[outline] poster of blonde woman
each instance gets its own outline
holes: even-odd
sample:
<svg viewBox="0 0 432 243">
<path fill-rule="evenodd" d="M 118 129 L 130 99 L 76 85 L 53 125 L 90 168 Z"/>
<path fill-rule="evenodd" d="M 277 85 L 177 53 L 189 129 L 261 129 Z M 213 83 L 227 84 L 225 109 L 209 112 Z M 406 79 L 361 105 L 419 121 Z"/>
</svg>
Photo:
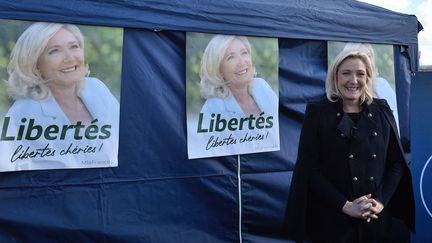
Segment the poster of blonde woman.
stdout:
<svg viewBox="0 0 432 243">
<path fill-rule="evenodd" d="M 197 158 L 244 154 L 273 151 L 279 150 L 278 93 L 278 39 L 228 35 L 193 33 L 187 33 L 186 63 L 187 109 L 188 152 L 189 158 Z"/>
<path fill-rule="evenodd" d="M 8 28 L 0 28 L 1 56 L 9 62 L 2 63 L 0 75 L 2 80 L 7 80 L 0 87 L 0 116 L 1 120 L 0 153 L 0 171 L 8 171 L 77 168 L 110 167 L 118 165 L 119 101 L 122 41 L 123 36 L 122 29 L 90 26 L 78 26 L 73 24 L 1 20 L 1 25 Z"/>
<path fill-rule="evenodd" d="M 328 62 L 330 63 L 336 55 L 343 51 L 357 51 L 365 53 L 369 58 L 376 74 L 373 80 L 371 89 L 375 98 L 385 99 L 393 112 L 398 128 L 399 130 L 399 120 L 397 102 L 394 68 L 393 46 L 385 44 L 364 43 L 350 42 L 342 42 L 328 41 Z"/>
</svg>

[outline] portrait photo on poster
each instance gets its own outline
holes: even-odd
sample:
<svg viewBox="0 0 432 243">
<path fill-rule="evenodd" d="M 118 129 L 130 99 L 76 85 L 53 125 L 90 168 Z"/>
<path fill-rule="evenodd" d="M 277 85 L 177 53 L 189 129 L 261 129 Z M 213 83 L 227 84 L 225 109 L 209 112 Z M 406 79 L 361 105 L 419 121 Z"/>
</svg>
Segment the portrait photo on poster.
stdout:
<svg viewBox="0 0 432 243">
<path fill-rule="evenodd" d="M 376 76 L 372 84 L 372 88 L 374 95 L 374 97 L 386 100 L 393 112 L 398 128 L 399 130 L 399 119 L 397 105 L 396 87 L 395 80 L 393 46 L 386 44 L 363 43 L 351 42 L 342 42 L 328 41 L 328 64 L 341 52 L 355 50 L 366 53 L 370 59 L 373 67 L 376 71 Z"/>
<path fill-rule="evenodd" d="M 123 41 L 123 28 L 78 25 L 66 23 L 36 22 L 9 20 L 0 20 L 0 79 L 5 82 L 0 83 L 0 124 L 2 128 L 0 139 L 0 171 L 11 171 L 53 169 L 108 167 L 118 167 L 118 151 L 121 69 Z"/>
<path fill-rule="evenodd" d="M 186 37 L 186 93 L 188 148 L 188 159 L 254 153 L 280 150 L 279 134 L 278 99 L 279 88 L 278 71 L 278 38 L 269 38 L 233 35 L 209 34 L 187 32 Z"/>
</svg>

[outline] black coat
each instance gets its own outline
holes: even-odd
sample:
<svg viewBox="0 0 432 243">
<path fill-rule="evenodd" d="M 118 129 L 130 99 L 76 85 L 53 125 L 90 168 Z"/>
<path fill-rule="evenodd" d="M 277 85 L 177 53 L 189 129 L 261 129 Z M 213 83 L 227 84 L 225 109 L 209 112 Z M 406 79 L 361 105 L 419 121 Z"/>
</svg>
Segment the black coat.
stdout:
<svg viewBox="0 0 432 243">
<path fill-rule="evenodd" d="M 413 232 L 415 228 L 415 211 L 411 175 L 400 144 L 393 115 L 385 100 L 375 99 L 371 105 L 364 104 L 357 124 L 342 110 L 342 102 L 331 102 L 327 100 L 314 104 L 308 104 L 299 143 L 298 156 L 291 184 L 286 217 L 288 235 L 294 240 L 301 241 L 305 239 L 322 240 L 333 242 L 349 242 L 353 240 L 366 241 L 379 238 L 389 231 L 391 217 L 400 217 Z M 351 201 L 368 193 L 372 193 L 372 197 L 377 199 L 385 205 L 384 210 L 378 215 L 379 219 L 366 223 L 365 220 L 352 218 L 342 212 L 342 208 L 347 200 Z"/>
</svg>

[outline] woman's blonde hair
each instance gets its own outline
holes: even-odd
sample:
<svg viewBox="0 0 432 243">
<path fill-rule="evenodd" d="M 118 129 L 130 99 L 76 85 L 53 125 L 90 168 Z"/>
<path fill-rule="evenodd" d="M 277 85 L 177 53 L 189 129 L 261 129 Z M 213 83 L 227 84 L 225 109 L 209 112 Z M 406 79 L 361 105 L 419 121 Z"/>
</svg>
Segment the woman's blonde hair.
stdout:
<svg viewBox="0 0 432 243">
<path fill-rule="evenodd" d="M 49 40 L 60 30 L 63 29 L 67 30 L 75 36 L 81 48 L 84 50 L 84 38 L 81 32 L 77 26 L 70 24 L 40 22 L 36 22 L 29 26 L 21 35 L 17 41 L 12 51 L 9 64 L 7 69 L 9 74 L 8 83 L 8 95 L 15 100 L 28 98 L 38 100 L 44 100 L 50 98 L 52 94 L 49 88 L 46 84 L 47 80 L 44 80 L 41 74 L 37 68 L 37 63 L 39 58 L 45 49 Z M 76 91 L 78 95 L 80 91 L 84 86 L 84 77 L 88 72 L 88 65 L 83 73 L 83 77 L 78 84 Z"/>
<path fill-rule="evenodd" d="M 362 105 L 365 101 L 367 104 L 371 104 L 373 100 L 373 96 L 371 91 L 373 90 L 372 85 L 376 75 L 375 71 L 371 64 L 369 57 L 365 53 L 353 50 L 345 50 L 338 54 L 331 64 L 328 71 L 326 80 L 325 84 L 326 92 L 327 99 L 335 103 L 340 97 L 341 99 L 341 94 L 337 87 L 337 73 L 341 64 L 348 59 L 359 59 L 365 64 L 367 77 L 366 78 L 366 84 L 364 88 L 363 92 L 360 98 L 360 102 Z"/>
<path fill-rule="evenodd" d="M 246 36 L 220 35 L 215 35 L 210 41 L 207 46 L 202 57 L 201 64 L 200 75 L 200 79 L 201 95 L 205 98 L 217 97 L 218 98 L 225 98 L 231 95 L 231 92 L 229 88 L 220 71 L 220 65 L 224 57 L 226 51 L 233 40 L 237 39 L 241 41 L 245 46 L 251 56 L 251 46 Z M 249 83 L 249 89 L 250 89 L 254 82 Z"/>
<path fill-rule="evenodd" d="M 373 68 L 376 72 L 377 77 L 378 75 L 378 69 L 375 63 L 375 52 L 373 46 L 369 43 L 360 43 L 348 42 L 344 47 L 343 51 L 352 51 L 356 50 L 361 52 L 365 52 L 370 59 L 371 64 Z"/>
</svg>

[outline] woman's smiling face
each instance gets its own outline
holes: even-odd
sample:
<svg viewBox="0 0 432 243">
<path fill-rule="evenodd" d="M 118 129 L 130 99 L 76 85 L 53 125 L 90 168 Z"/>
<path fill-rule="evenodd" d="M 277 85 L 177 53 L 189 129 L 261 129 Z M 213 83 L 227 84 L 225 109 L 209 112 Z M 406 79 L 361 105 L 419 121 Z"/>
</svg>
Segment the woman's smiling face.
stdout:
<svg viewBox="0 0 432 243">
<path fill-rule="evenodd" d="M 230 44 L 227 49 L 220 65 L 220 71 L 225 81 L 227 81 L 229 86 L 244 87 L 252 81 L 254 73 L 252 63 L 251 55 L 249 51 L 245 45 L 242 41 L 238 39 L 234 39 Z"/>
<path fill-rule="evenodd" d="M 85 73 L 84 52 L 82 47 L 76 37 L 69 31 L 65 29 L 60 29 L 48 42 L 46 47 L 37 62 L 37 67 L 45 81 L 48 81 L 47 86 L 66 86 L 75 85 L 84 78 Z"/>
<path fill-rule="evenodd" d="M 342 99 L 347 101 L 349 100 L 353 101 L 360 100 L 361 95 L 365 92 L 365 88 L 367 81 L 367 73 L 366 66 L 361 59 L 357 58 L 348 58 L 341 63 L 337 71 L 337 87 L 341 95 Z"/>
</svg>

